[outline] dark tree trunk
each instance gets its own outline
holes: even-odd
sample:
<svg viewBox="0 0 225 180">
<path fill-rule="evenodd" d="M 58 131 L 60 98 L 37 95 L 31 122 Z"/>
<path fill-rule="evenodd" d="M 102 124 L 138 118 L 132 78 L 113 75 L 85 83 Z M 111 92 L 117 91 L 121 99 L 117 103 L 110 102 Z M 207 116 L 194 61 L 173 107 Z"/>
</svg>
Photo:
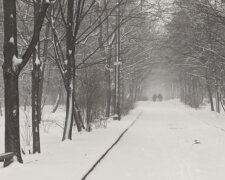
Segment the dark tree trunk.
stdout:
<svg viewBox="0 0 225 180">
<path fill-rule="evenodd" d="M 120 23 L 120 6 L 117 7 L 116 24 L 117 29 L 116 34 L 116 40 L 115 57 L 115 94 L 114 115 L 114 120 L 120 120 L 121 118 L 120 97 L 121 99 L 120 93 L 121 95 L 120 88 L 120 65 L 121 61 L 120 56 Z M 118 4 L 119 4 L 119 0 L 118 0 Z"/>
<path fill-rule="evenodd" d="M 66 116 L 64 129 L 62 141 L 63 139 L 63 141 L 67 139 L 71 140 L 72 138 L 73 115 L 74 105 L 74 81 L 75 76 L 74 61 L 75 50 L 73 41 L 74 39 L 73 32 L 73 28 L 74 22 L 73 24 L 74 18 L 73 20 L 74 12 L 74 1 L 72 0 L 68 0 L 67 11 L 67 20 L 66 39 L 66 54 L 67 57 L 68 63 L 66 66 L 67 70 L 66 83 L 67 101 L 66 108 Z"/>
<path fill-rule="evenodd" d="M 219 83 L 217 79 L 216 82 L 216 88 L 215 86 L 216 94 L 216 112 L 220 113 L 220 96 Z"/>
<path fill-rule="evenodd" d="M 3 69 L 4 73 L 5 95 L 5 152 L 13 152 L 15 155 L 18 162 L 22 163 L 21 151 L 20 146 L 20 141 L 19 120 L 19 102 L 18 81 L 18 77 L 13 74 L 9 73 L 5 68 L 4 70 Z M 13 163 L 14 158 L 8 158 L 10 159 L 6 159 L 4 166 L 8 166 L 12 161 Z"/>
<path fill-rule="evenodd" d="M 211 108 L 211 111 L 215 111 L 213 100 L 212 89 L 208 78 L 207 71 L 206 74 L 206 87 L 208 94 L 210 104 Z"/>
<path fill-rule="evenodd" d="M 87 126 L 86 130 L 89 132 L 92 131 L 91 122 L 91 115 L 92 103 L 90 99 L 91 98 L 87 98 L 86 102 L 87 100 L 86 111 L 86 118 L 87 125 L 86 128 Z"/>
<path fill-rule="evenodd" d="M 40 143 L 39 124 L 41 118 L 40 115 L 40 108 L 41 104 L 39 96 L 39 90 L 41 70 L 40 69 L 41 63 L 38 56 L 39 56 L 37 52 L 35 51 L 33 55 L 33 62 L 32 81 L 32 125 L 33 143 L 33 153 L 40 153 Z"/>
<path fill-rule="evenodd" d="M 130 97 L 129 95 L 130 101 L 133 105 L 134 100 L 134 96 L 133 89 L 134 91 L 133 84 L 133 80 L 130 80 L 129 83 L 129 89 Z"/>
<path fill-rule="evenodd" d="M 80 132 L 82 131 L 82 125 L 80 123 L 77 111 L 75 109 L 73 114 L 75 122 L 77 129 L 77 131 Z"/>
<path fill-rule="evenodd" d="M 4 88 L 5 96 L 5 152 L 13 152 L 16 158 L 13 157 L 6 159 L 4 165 L 5 167 L 15 160 L 21 163 L 23 162 L 22 160 L 20 146 L 20 141 L 19 118 L 19 103 L 18 80 L 18 75 L 19 77 L 18 68 L 18 64 L 19 62 L 17 58 L 18 57 L 17 46 L 17 33 L 16 10 L 16 0 L 3 0 L 4 10 L 4 61 L 3 68 L 4 82 L 5 90 Z"/>
<path fill-rule="evenodd" d="M 192 90 L 193 88 L 192 92 L 191 97 L 192 95 L 192 105 L 194 108 L 198 108 L 199 106 L 199 101 L 198 92 L 197 88 L 198 90 L 197 83 L 197 79 L 193 78 L 192 78 L 191 82 L 192 80 Z"/>
<path fill-rule="evenodd" d="M 194 78 L 192 77 L 191 76 L 189 81 L 190 85 L 189 83 L 190 88 L 190 92 L 189 96 L 190 100 L 190 106 L 194 108 L 195 108 L 195 94 L 196 96 L 195 92 L 196 94 L 195 89 Z"/>
<path fill-rule="evenodd" d="M 20 142 L 19 119 L 19 103 L 18 80 L 19 74 L 21 70 L 22 70 L 29 60 L 37 44 L 42 26 L 49 3 L 44 1 L 38 1 L 42 5 L 38 12 L 37 17 L 37 22 L 34 28 L 33 35 L 31 41 L 21 59 L 18 58 L 17 43 L 17 31 L 16 8 L 16 0 L 3 0 L 4 16 L 4 61 L 3 68 L 5 91 L 5 152 L 13 152 L 16 158 L 12 157 L 5 160 L 4 166 L 8 165 L 15 160 L 22 163 L 22 159 L 20 149 Z"/>
<path fill-rule="evenodd" d="M 190 103 L 190 88 L 191 90 L 189 80 L 187 76 L 185 76 L 185 104 L 189 105 Z"/>
<path fill-rule="evenodd" d="M 109 70 L 105 70 L 107 71 L 106 74 L 106 81 L 107 85 L 106 94 L 106 117 L 109 117 L 110 116 L 111 106 L 111 77 L 110 72 Z M 110 64 L 108 63 L 107 63 L 108 65 Z"/>
<path fill-rule="evenodd" d="M 67 139 L 71 140 L 72 138 L 72 131 L 73 115 L 73 89 L 69 87 L 67 91 L 67 97 L 66 112 L 66 116 L 64 129 L 63 136 L 62 140 L 66 140 Z"/>
<path fill-rule="evenodd" d="M 108 52 L 107 52 L 108 54 L 106 68 L 105 72 L 106 76 L 106 115 L 104 116 L 108 117 L 110 116 L 111 108 L 111 101 L 112 97 L 111 90 L 111 68 L 112 52 L 112 42 L 110 45 L 108 42 Z M 109 20 L 107 17 L 106 24 L 106 34 L 108 38 L 109 35 Z M 108 16 L 107 11 L 106 12 L 106 16 Z"/>
</svg>

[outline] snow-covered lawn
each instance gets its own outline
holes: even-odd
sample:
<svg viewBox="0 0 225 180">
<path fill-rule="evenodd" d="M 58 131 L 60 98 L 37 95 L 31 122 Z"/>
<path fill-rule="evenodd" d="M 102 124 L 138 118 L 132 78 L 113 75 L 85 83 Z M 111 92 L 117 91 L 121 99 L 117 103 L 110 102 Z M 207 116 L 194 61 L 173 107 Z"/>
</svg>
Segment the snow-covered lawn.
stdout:
<svg viewBox="0 0 225 180">
<path fill-rule="evenodd" d="M 54 114 L 45 113 L 44 117 L 45 121 L 44 125 L 41 125 L 41 146 L 42 154 L 28 155 L 23 156 L 24 164 L 14 164 L 6 168 L 2 168 L 2 163 L 0 163 L 0 179 L 3 180 L 43 180 L 73 180 L 80 179 L 91 167 L 98 159 L 114 142 L 125 129 L 133 122 L 140 112 L 140 108 L 137 108 L 132 111 L 120 121 L 109 121 L 106 128 L 94 129 L 91 133 L 85 132 L 79 133 L 75 132 L 73 135 L 73 140 L 69 141 L 61 142 L 62 134 L 62 128 L 65 114 L 64 110 L 60 109 Z M 3 129 L 4 122 L 2 118 L 0 120 L 0 153 L 4 152 L 4 127 Z M 21 132 L 26 135 L 24 126 L 27 122 L 26 118 L 21 111 L 22 124 L 21 122 Z M 22 144 L 26 144 L 23 137 L 22 138 Z M 27 153 L 29 148 L 27 147 Z M 53 123 L 53 121 L 58 123 Z"/>
<path fill-rule="evenodd" d="M 15 164 L 6 168 L 0 168 L 0 179 L 3 180 L 59 180 L 79 180 L 90 168 L 95 162 L 112 144 L 117 138 L 133 121 L 142 112 L 135 124 L 131 127 L 115 147 L 106 156 L 101 162 L 87 178 L 89 180 L 193 180 L 225 180 L 225 115 L 211 112 L 207 107 L 198 110 L 192 109 L 180 103 L 176 100 L 161 102 L 139 102 L 137 108 L 132 111 L 120 121 L 109 121 L 108 128 L 97 129 L 90 133 L 84 132 L 80 133 L 74 133 L 72 141 L 61 142 L 63 119 L 64 121 L 64 110 L 60 109 L 55 115 L 46 112 L 45 119 L 49 121 L 56 121 L 57 124 L 46 124 L 42 126 L 41 140 L 42 146 L 42 155 L 27 155 L 23 156 L 24 164 Z M 3 120 L 0 118 L 0 152 L 3 152 Z"/>
</svg>

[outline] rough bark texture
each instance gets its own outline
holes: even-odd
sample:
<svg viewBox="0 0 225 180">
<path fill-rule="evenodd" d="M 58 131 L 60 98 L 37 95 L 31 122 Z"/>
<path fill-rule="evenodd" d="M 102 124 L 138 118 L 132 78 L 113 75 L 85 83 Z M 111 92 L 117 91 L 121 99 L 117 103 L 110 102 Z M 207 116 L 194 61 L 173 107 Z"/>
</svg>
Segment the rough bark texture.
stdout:
<svg viewBox="0 0 225 180">
<path fill-rule="evenodd" d="M 69 88 L 68 92 L 67 90 L 67 97 L 66 112 L 66 116 L 64 128 L 63 137 L 62 139 L 63 141 L 68 139 L 70 140 L 72 139 L 72 135 L 71 130 L 72 132 L 73 115 L 73 92 L 72 88 Z"/>
<path fill-rule="evenodd" d="M 74 5 L 74 1 L 72 0 L 68 0 L 67 17 L 67 23 L 66 36 L 67 56 L 68 63 L 66 68 L 67 70 L 67 74 L 66 81 L 67 79 L 66 87 L 67 97 L 66 112 L 66 116 L 64 128 L 63 136 L 62 140 L 70 139 L 71 141 L 72 137 L 72 128 L 73 118 L 74 102 L 73 104 L 74 98 L 74 53 L 73 34 L 73 27 Z"/>
<path fill-rule="evenodd" d="M 38 63 L 41 63 L 37 61 L 39 61 L 38 53 L 36 52 L 34 52 L 33 57 L 33 62 L 32 81 L 32 125 L 33 143 L 33 153 L 40 153 L 40 143 L 39 124 L 41 118 L 40 115 L 41 115 L 40 110 L 41 103 L 39 97 L 39 84 L 41 72 L 40 68 L 41 64 Z"/>
<path fill-rule="evenodd" d="M 4 0 L 4 56 L 3 73 L 4 77 L 5 93 L 5 152 L 12 152 L 16 155 L 16 160 L 14 157 L 6 159 L 4 166 L 8 166 L 12 162 L 15 160 L 22 163 L 22 160 L 20 148 L 20 142 L 19 119 L 19 103 L 18 80 L 18 70 L 16 64 L 13 65 L 13 57 L 18 57 L 17 46 L 17 31 L 16 26 L 17 28 L 16 19 L 16 0 Z"/>
<path fill-rule="evenodd" d="M 20 141 L 19 120 L 19 103 L 18 82 L 18 76 L 15 76 L 9 73 L 4 70 L 4 74 L 5 94 L 5 152 L 12 152 L 16 155 L 16 160 L 21 163 L 23 162 L 22 160 L 20 148 Z M 14 158 L 10 158 L 5 161 L 4 167 L 8 165 L 15 160 Z"/>
</svg>

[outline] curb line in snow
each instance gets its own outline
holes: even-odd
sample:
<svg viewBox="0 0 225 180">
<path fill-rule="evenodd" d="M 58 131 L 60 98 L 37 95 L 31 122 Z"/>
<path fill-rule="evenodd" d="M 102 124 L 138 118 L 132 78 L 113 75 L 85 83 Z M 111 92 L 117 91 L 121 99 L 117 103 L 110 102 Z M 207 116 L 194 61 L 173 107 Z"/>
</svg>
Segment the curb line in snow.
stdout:
<svg viewBox="0 0 225 180">
<path fill-rule="evenodd" d="M 141 116 L 142 112 L 140 112 L 132 123 L 124 130 L 112 145 L 108 148 L 104 154 L 100 156 L 100 157 L 88 171 L 81 179 L 81 180 L 85 180 L 87 177 L 95 168 L 101 161 L 113 148 L 121 139 L 124 135 L 135 123 L 139 118 Z"/>
</svg>

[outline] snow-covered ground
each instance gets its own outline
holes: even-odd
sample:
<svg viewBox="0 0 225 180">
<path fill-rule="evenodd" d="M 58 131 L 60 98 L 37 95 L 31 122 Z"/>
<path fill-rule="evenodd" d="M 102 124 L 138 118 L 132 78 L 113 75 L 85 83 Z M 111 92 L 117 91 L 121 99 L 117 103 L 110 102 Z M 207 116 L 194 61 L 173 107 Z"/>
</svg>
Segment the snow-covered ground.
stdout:
<svg viewBox="0 0 225 180">
<path fill-rule="evenodd" d="M 160 103 L 144 102 L 140 104 L 143 110 L 142 115 L 136 123 L 127 133 L 121 141 L 110 153 L 87 179 L 90 180 L 104 180 L 102 179 L 113 180 L 117 179 L 126 180 L 211 180 L 225 180 L 225 154 L 225 116 L 220 115 L 213 113 L 206 109 L 196 110 L 186 107 L 176 101 L 169 101 Z"/>
<path fill-rule="evenodd" d="M 65 113 L 64 109 L 59 109 L 56 114 L 46 113 L 52 109 L 48 107 L 44 115 L 44 122 L 41 126 L 41 146 L 42 154 L 28 155 L 23 156 L 24 164 L 13 164 L 7 168 L 3 168 L 3 165 L 0 161 L 0 179 L 3 180 L 43 180 L 73 180 L 80 179 L 98 159 L 114 142 L 127 127 L 133 122 L 140 112 L 140 108 L 137 108 L 132 111 L 120 121 L 109 121 L 106 128 L 94 129 L 91 133 L 86 132 L 78 133 L 74 132 L 72 141 L 61 142 L 62 134 L 62 129 Z M 2 118 L 0 120 L 0 153 L 4 153 L 4 122 Z M 30 116 L 26 117 L 22 111 L 21 114 L 21 133 L 24 134 L 30 133 L 24 128 Z M 30 139 L 21 137 L 22 144 L 27 144 L 24 139 Z"/>
<path fill-rule="evenodd" d="M 23 156 L 24 160 L 24 164 L 14 164 L 7 168 L 0 168 L 0 176 L 1 180 L 13 180 L 17 179 L 26 180 L 47 180 L 52 179 L 79 180 L 86 173 L 95 162 L 116 139 L 124 129 L 129 126 L 138 115 L 142 112 L 135 124 L 131 127 L 114 148 L 113 148 L 86 179 L 91 180 L 191 180 L 225 180 L 225 115 L 211 112 L 208 107 L 196 110 L 188 107 L 175 100 L 171 101 L 159 102 L 139 102 L 138 107 L 120 121 L 111 121 L 106 129 L 97 129 L 90 133 L 83 132 L 82 134 L 75 133 L 73 141 L 69 142 L 60 142 L 61 138 L 61 131 L 58 125 L 51 127 L 46 131 L 42 133 L 42 155 L 29 155 Z M 0 119 L 0 145 L 2 145 L 2 123 Z M 58 115 L 51 116 L 51 119 L 58 118 Z"/>
</svg>

